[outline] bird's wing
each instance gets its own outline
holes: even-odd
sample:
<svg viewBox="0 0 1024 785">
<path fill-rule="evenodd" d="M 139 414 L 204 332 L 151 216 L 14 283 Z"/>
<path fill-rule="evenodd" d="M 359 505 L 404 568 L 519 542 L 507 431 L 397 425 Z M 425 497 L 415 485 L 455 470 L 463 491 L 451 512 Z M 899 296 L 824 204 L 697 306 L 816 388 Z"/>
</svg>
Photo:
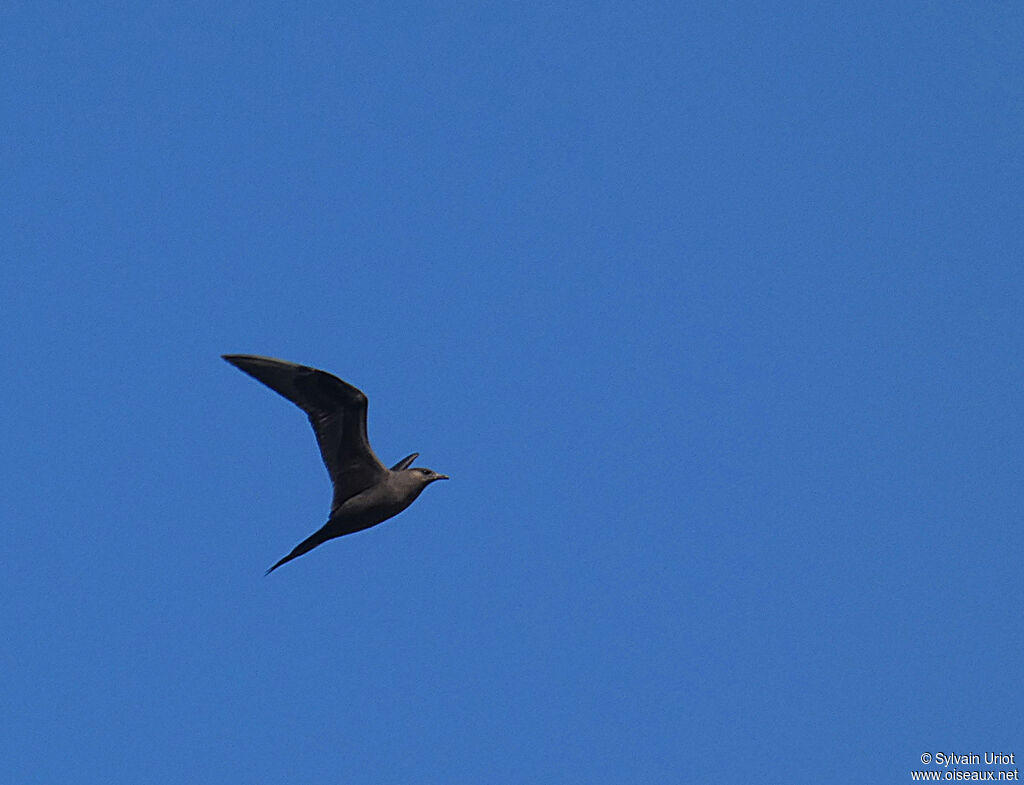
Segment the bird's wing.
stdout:
<svg viewBox="0 0 1024 785">
<path fill-rule="evenodd" d="M 391 471 L 395 472 L 403 470 L 409 467 L 412 463 L 419 455 L 419 453 L 414 453 L 407 456 L 393 466 L 391 467 Z"/>
<path fill-rule="evenodd" d="M 370 447 L 366 431 L 367 398 L 361 391 L 329 373 L 314 368 L 276 359 L 251 355 L 224 355 L 223 359 L 263 383 L 300 407 L 308 416 L 318 442 L 323 460 L 334 485 L 332 510 L 352 496 L 380 482 L 389 473 Z"/>
</svg>

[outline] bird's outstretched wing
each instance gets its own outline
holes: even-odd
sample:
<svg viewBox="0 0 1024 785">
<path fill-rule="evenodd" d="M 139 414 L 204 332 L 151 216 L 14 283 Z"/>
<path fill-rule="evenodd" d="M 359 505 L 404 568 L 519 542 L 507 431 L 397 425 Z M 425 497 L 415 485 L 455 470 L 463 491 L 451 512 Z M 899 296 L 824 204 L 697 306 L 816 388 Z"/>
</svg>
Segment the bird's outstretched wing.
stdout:
<svg viewBox="0 0 1024 785">
<path fill-rule="evenodd" d="M 291 362 L 261 356 L 232 354 L 222 356 L 225 360 L 299 406 L 308 416 L 316 437 L 323 460 L 334 486 L 332 511 L 354 495 L 382 481 L 388 471 L 370 447 L 366 431 L 367 398 L 359 389 L 326 372 Z"/>
<path fill-rule="evenodd" d="M 412 463 L 419 455 L 419 453 L 414 453 L 407 456 L 393 466 L 391 467 L 391 471 L 395 472 L 403 470 L 409 467 Z"/>
</svg>

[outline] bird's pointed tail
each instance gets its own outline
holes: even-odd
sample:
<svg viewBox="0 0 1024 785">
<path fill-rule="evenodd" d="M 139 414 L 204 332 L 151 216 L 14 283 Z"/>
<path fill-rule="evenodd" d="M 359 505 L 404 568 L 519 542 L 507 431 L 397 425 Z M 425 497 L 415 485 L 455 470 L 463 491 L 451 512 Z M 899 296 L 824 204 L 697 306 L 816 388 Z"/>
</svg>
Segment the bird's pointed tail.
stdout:
<svg viewBox="0 0 1024 785">
<path fill-rule="evenodd" d="M 266 571 L 265 575 L 268 575 L 282 565 L 306 553 L 329 539 L 321 529 L 316 532 L 297 545 L 290 553 L 281 559 Z"/>
</svg>

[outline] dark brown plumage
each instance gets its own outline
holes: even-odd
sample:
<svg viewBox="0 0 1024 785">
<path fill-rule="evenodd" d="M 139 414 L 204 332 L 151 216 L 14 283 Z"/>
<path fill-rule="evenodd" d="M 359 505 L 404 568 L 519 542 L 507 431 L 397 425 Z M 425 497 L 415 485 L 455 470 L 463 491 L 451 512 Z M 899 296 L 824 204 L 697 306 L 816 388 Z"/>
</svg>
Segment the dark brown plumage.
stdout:
<svg viewBox="0 0 1024 785">
<path fill-rule="evenodd" d="M 268 570 L 267 574 L 328 540 L 371 527 L 396 515 L 410 505 L 429 483 L 449 477 L 424 468 L 408 468 L 419 453 L 412 453 L 389 469 L 380 462 L 369 444 L 366 427 L 367 397 L 357 388 L 326 372 L 286 361 L 252 355 L 222 355 L 225 360 L 293 402 L 308 415 L 334 488 L 330 517 L 324 526 L 301 543 Z"/>
</svg>

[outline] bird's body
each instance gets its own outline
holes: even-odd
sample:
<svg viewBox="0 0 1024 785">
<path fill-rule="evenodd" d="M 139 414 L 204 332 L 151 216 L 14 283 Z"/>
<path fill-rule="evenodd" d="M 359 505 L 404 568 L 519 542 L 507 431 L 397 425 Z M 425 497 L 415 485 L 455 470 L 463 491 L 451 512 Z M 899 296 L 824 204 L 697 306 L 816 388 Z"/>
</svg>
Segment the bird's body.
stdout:
<svg viewBox="0 0 1024 785">
<path fill-rule="evenodd" d="M 366 435 L 367 398 L 360 390 L 330 374 L 310 367 L 276 359 L 251 355 L 223 355 L 224 359 L 268 386 L 300 407 L 308 415 L 334 486 L 332 508 L 328 522 L 269 569 L 268 573 L 328 540 L 375 526 L 405 510 L 432 481 L 449 478 L 425 468 L 408 468 L 418 453 L 407 456 L 390 469 L 386 468 L 372 451 Z"/>
</svg>

